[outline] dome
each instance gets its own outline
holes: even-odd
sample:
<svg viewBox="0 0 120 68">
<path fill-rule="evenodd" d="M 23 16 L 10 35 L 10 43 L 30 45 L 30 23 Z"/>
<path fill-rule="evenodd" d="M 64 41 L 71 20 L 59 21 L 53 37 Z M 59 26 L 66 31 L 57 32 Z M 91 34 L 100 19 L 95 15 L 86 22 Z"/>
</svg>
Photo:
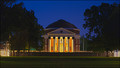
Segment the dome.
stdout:
<svg viewBox="0 0 120 68">
<path fill-rule="evenodd" d="M 78 28 L 76 26 L 64 20 L 61 19 L 47 26 L 46 28 Z"/>
</svg>

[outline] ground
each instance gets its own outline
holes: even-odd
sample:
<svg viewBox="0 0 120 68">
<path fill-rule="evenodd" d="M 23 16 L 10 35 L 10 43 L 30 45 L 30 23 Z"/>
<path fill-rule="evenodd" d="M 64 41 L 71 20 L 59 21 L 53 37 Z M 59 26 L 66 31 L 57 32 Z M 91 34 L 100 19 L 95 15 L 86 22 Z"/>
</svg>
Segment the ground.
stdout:
<svg viewBox="0 0 120 68">
<path fill-rule="evenodd" d="M 84 56 L 86 57 L 74 56 L 23 56 L 19 57 L 1 57 L 0 61 L 1 65 L 0 64 L 1 68 L 119 68 L 120 60 L 119 58 L 107 57 L 92 57 L 86 56 L 88 57 Z"/>
</svg>

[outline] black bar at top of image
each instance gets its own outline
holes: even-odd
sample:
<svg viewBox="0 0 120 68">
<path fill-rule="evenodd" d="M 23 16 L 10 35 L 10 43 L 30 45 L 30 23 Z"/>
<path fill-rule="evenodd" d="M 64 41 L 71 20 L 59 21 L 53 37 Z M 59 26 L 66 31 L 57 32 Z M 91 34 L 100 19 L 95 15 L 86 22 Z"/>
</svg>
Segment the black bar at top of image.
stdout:
<svg viewBox="0 0 120 68">
<path fill-rule="evenodd" d="M 120 0 L 15 0 L 18 1 L 119 1 L 120 3 Z"/>
</svg>

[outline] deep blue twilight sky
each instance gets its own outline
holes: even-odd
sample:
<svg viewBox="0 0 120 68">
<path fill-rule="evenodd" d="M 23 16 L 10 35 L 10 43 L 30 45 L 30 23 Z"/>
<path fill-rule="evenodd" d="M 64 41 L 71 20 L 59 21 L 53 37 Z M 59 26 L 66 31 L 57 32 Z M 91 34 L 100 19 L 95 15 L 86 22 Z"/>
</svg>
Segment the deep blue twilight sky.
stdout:
<svg viewBox="0 0 120 68">
<path fill-rule="evenodd" d="M 16 1 L 18 2 L 22 2 L 24 3 L 24 7 L 26 7 L 28 11 L 29 10 L 33 10 L 35 13 L 36 18 L 37 16 L 38 22 L 38 23 L 44 27 L 45 28 L 50 24 L 60 19 L 63 19 L 73 24 L 79 29 L 80 29 L 80 33 L 81 37 L 82 35 L 87 33 L 88 31 L 88 30 L 83 28 L 82 25 L 85 23 L 84 18 L 84 13 L 85 9 L 89 8 L 94 5 L 99 6 L 102 2 L 105 3 L 113 4 L 114 2 L 119 3 L 119 1 Z"/>
</svg>

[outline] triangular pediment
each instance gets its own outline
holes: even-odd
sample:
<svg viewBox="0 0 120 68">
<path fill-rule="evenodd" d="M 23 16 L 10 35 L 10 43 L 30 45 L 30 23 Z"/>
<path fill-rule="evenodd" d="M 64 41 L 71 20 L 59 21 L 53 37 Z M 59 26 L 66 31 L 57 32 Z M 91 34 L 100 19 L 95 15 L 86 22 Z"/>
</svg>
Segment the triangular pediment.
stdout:
<svg viewBox="0 0 120 68">
<path fill-rule="evenodd" d="M 58 28 L 60 29 L 57 29 L 53 31 L 49 32 L 49 34 L 74 34 L 74 33 L 68 30 L 63 28 Z"/>
</svg>

